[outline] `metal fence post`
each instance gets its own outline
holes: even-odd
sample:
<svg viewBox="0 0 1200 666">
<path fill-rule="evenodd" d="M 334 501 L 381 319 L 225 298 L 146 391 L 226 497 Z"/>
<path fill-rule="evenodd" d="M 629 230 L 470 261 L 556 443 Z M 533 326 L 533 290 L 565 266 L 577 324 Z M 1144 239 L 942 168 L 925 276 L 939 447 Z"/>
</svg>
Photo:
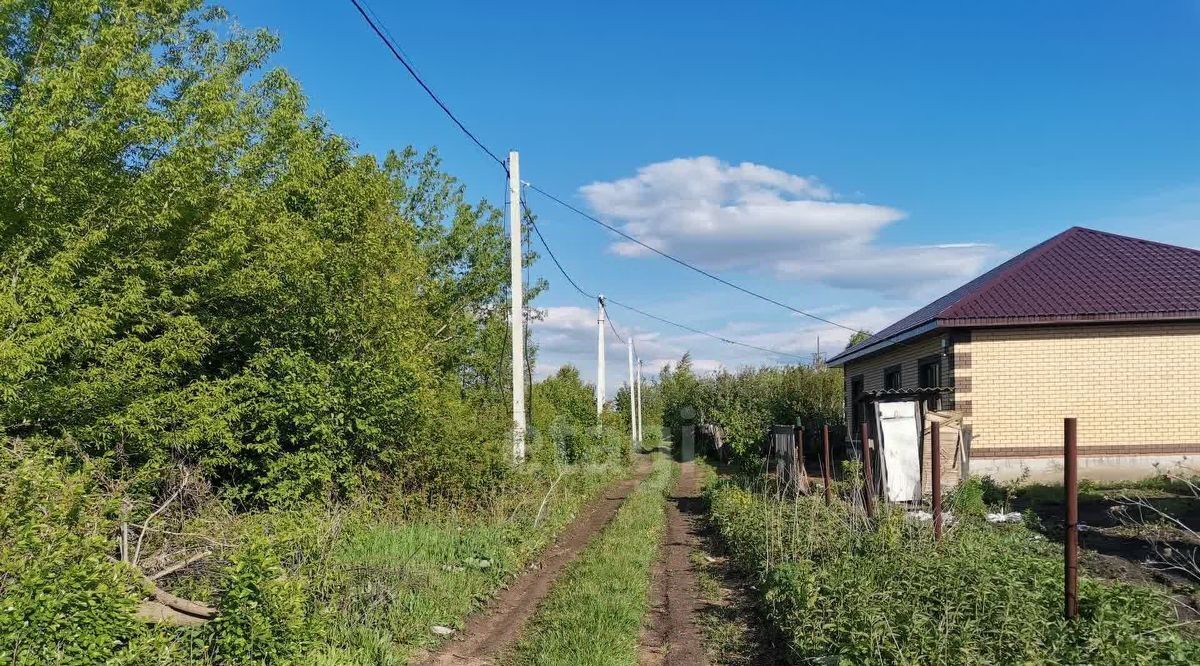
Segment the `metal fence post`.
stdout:
<svg viewBox="0 0 1200 666">
<path fill-rule="evenodd" d="M 940 423 L 931 423 L 931 469 L 932 501 L 933 523 L 935 540 L 940 541 L 942 536 L 943 519 L 942 510 L 941 477 L 941 456 L 940 433 Z"/>
<path fill-rule="evenodd" d="M 1064 482 L 1065 500 L 1064 581 L 1065 617 L 1069 620 L 1076 618 L 1078 610 L 1078 517 L 1077 424 L 1075 418 L 1064 418 Z"/>
<path fill-rule="evenodd" d="M 832 490 L 831 486 L 832 482 L 831 457 L 829 435 L 829 426 L 825 425 L 823 429 L 823 463 L 822 468 L 825 493 L 825 497 L 827 505 L 832 505 Z"/>
<path fill-rule="evenodd" d="M 800 475 L 802 471 L 801 456 L 801 450 L 803 438 L 803 428 L 799 426 L 793 426 L 793 453 L 791 463 L 791 471 L 793 482 L 795 486 L 794 493 L 797 496 L 801 494 L 801 482 Z"/>
<path fill-rule="evenodd" d="M 864 498 L 864 505 L 868 518 L 874 518 L 873 499 L 874 485 L 873 478 L 871 456 L 868 435 L 868 426 L 865 422 L 861 424 L 861 445 L 863 456 L 863 469 L 865 485 L 863 490 Z"/>
</svg>

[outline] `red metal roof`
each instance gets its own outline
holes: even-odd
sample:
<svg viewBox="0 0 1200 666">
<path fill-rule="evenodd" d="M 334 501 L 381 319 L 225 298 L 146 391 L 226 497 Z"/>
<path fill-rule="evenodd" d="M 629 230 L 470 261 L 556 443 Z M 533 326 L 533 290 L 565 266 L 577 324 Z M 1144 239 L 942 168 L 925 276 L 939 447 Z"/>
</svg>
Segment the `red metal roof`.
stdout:
<svg viewBox="0 0 1200 666">
<path fill-rule="evenodd" d="M 1200 319 L 1200 251 L 1079 227 L 1074 227 L 1032 248 L 940 298 L 831 359 L 832 363 L 872 347 L 885 348 L 919 327 L 958 327 L 1110 321 Z"/>
</svg>

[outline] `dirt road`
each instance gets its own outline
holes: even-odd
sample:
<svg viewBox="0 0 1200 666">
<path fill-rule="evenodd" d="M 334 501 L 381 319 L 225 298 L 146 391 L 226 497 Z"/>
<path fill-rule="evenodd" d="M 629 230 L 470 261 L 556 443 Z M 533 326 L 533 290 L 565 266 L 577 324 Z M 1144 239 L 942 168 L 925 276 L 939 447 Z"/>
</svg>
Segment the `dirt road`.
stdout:
<svg viewBox="0 0 1200 666">
<path fill-rule="evenodd" d="M 668 666 L 701 666 L 707 663 L 706 652 L 697 620 L 702 602 L 696 586 L 696 575 L 690 555 L 698 549 L 703 511 L 698 473 L 693 463 L 683 463 L 673 496 L 669 499 L 662 557 L 654 569 L 651 587 L 651 609 L 641 639 L 638 662 L 644 666 L 664 664 Z"/>
<path fill-rule="evenodd" d="M 630 493 L 651 471 L 652 464 L 649 455 L 637 461 L 633 477 L 612 484 L 568 527 L 542 556 L 537 564 L 520 575 L 486 608 L 475 614 L 459 637 L 446 643 L 422 662 L 428 666 L 493 664 L 519 638 L 524 627 L 565 569 L 611 520 Z"/>
</svg>

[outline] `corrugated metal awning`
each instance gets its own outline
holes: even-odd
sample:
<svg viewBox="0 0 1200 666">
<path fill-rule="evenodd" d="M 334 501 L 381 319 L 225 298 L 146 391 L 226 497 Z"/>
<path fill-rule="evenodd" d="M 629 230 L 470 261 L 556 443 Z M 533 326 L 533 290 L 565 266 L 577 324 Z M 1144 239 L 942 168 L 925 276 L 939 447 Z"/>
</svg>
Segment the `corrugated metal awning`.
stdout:
<svg viewBox="0 0 1200 666">
<path fill-rule="evenodd" d="M 883 389 L 864 392 L 858 397 L 858 401 L 865 402 L 912 399 L 913 398 L 928 398 L 953 393 L 954 387 L 922 387 L 919 388 Z"/>
</svg>

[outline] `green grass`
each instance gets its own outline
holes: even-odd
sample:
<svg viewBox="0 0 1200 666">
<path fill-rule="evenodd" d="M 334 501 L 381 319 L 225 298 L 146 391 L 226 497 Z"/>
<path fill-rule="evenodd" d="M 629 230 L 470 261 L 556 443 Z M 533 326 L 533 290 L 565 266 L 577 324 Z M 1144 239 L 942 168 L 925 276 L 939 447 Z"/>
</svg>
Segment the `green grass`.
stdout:
<svg viewBox="0 0 1200 666">
<path fill-rule="evenodd" d="M 430 630 L 437 625 L 461 629 L 468 614 L 485 603 L 506 580 L 527 565 L 579 511 L 600 487 L 625 471 L 623 467 L 581 467 L 565 474 L 541 508 L 549 487 L 529 488 L 531 492 L 516 494 L 486 511 L 445 513 L 443 509 L 392 521 L 371 517 L 348 526 L 323 573 L 313 579 L 321 584 L 326 644 L 311 660 L 316 664 L 379 665 L 404 664 L 418 649 L 432 647 L 441 639 Z"/>
<path fill-rule="evenodd" d="M 658 456 L 652 473 L 631 495 L 610 524 L 567 570 L 540 609 L 509 661 L 516 664 L 578 665 L 633 664 L 637 663 L 637 643 L 642 620 L 648 608 L 650 568 L 658 553 L 665 522 L 664 495 L 675 477 L 678 468 L 666 457 Z"/>
<path fill-rule="evenodd" d="M 707 539 L 702 542 L 702 550 L 694 550 L 689 556 L 696 574 L 697 591 L 706 602 L 697 616 L 711 663 L 732 666 L 738 666 L 762 663 L 764 644 L 760 644 L 763 638 L 749 588 L 755 581 L 736 574 L 731 564 L 717 550 L 709 553 L 708 549 L 720 545 Z M 717 470 L 706 460 L 698 459 L 694 462 L 703 489 L 717 482 Z"/>
<path fill-rule="evenodd" d="M 1194 484 L 1200 482 L 1200 476 L 1195 476 L 1195 470 L 1182 468 L 1170 469 L 1166 473 L 1138 480 L 1110 481 L 1097 481 L 1084 479 L 1079 482 L 1079 501 L 1094 501 L 1119 499 L 1123 495 L 1151 498 L 1193 497 L 1194 492 L 1188 481 Z M 1064 500 L 1064 486 L 1060 483 L 1021 483 L 1002 485 L 985 479 L 989 488 L 987 500 L 996 503 L 1006 500 L 1030 505 L 1061 504 Z"/>
<path fill-rule="evenodd" d="M 907 520 L 899 508 L 879 505 L 876 520 L 865 521 L 857 508 L 838 500 L 829 508 L 819 496 L 781 502 L 769 493 L 753 493 L 733 483 L 720 483 L 709 490 L 710 514 L 736 565 L 761 580 L 760 598 L 768 619 L 781 634 L 794 661 L 867 664 L 1049 663 L 1096 664 L 1195 664 L 1200 657 L 1200 644 L 1178 633 L 1177 617 L 1168 603 L 1152 590 L 1082 578 L 1079 585 L 1080 617 L 1069 623 L 1062 619 L 1062 569 L 1060 548 L 1040 540 L 1020 525 L 992 526 L 980 520 L 957 522 L 940 543 L 933 542 L 928 525 Z"/>
</svg>

